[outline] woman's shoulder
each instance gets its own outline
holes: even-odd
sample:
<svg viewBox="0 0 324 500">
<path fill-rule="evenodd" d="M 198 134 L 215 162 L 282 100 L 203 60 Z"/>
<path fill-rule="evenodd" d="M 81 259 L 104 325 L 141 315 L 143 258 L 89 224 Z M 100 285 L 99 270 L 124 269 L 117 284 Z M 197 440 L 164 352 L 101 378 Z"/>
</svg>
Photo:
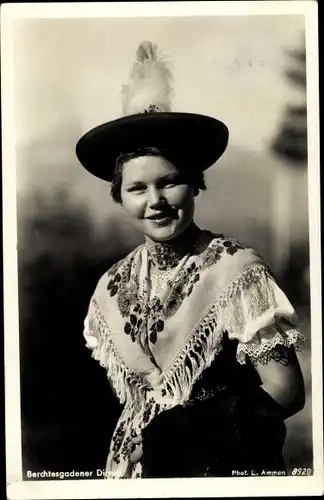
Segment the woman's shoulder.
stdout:
<svg viewBox="0 0 324 500">
<path fill-rule="evenodd" d="M 217 263 L 217 267 L 227 269 L 234 275 L 251 266 L 258 266 L 265 267 L 270 270 L 268 263 L 264 259 L 258 252 L 257 250 L 248 245 L 241 242 L 235 237 L 209 231 L 203 231 L 205 232 L 207 244 L 203 253 L 202 252 L 202 257 L 208 264 L 213 263 Z"/>
<path fill-rule="evenodd" d="M 249 245 L 250 244 L 245 244 L 237 238 L 235 236 L 229 235 L 222 233 L 218 233 L 208 230 L 204 230 L 203 233 L 205 233 L 210 242 L 210 244 L 214 246 L 223 247 L 227 254 L 233 255 L 239 250 L 247 250 L 252 251 L 257 254 L 256 250 Z M 258 254 L 260 258 L 262 257 Z"/>
</svg>

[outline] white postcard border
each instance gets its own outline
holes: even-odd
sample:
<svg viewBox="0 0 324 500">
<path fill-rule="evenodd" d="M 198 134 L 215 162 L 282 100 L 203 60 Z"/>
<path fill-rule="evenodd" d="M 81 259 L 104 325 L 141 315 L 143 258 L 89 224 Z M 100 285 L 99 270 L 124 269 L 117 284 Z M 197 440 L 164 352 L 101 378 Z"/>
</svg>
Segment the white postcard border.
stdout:
<svg viewBox="0 0 324 500">
<path fill-rule="evenodd" d="M 318 36 L 317 3 L 312 1 L 246 2 L 228 2 L 215 2 L 93 3 L 5 4 L 1 7 L 2 76 L 3 164 L 3 219 L 4 244 L 3 251 L 4 274 L 5 372 L 7 490 L 8 499 L 103 498 L 194 497 L 243 496 L 306 496 L 323 494 L 323 464 L 322 419 L 323 414 L 321 352 L 321 298 L 320 208 L 319 155 Z M 311 311 L 312 337 L 312 394 L 314 465 L 314 475 L 307 477 L 265 477 L 152 480 L 96 480 L 22 481 L 21 432 L 20 405 L 18 296 L 16 206 L 14 102 L 13 85 L 14 76 L 10 56 L 13 52 L 12 26 L 16 20 L 30 18 L 63 18 L 128 17 L 222 15 L 267 15 L 272 14 L 292 15 L 297 14 L 304 15 L 306 24 L 308 141 L 309 159 L 308 163 L 310 246 Z"/>
</svg>

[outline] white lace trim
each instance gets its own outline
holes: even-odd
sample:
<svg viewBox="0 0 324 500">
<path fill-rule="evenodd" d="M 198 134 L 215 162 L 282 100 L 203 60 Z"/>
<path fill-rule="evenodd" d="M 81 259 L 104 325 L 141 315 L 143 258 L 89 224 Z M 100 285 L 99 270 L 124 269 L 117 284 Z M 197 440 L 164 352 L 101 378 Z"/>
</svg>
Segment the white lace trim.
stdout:
<svg viewBox="0 0 324 500">
<path fill-rule="evenodd" d="M 263 331 L 258 332 L 254 339 L 247 343 L 239 343 L 237 350 L 237 361 L 241 364 L 245 364 L 247 355 L 254 364 L 257 361 L 266 363 L 271 359 L 273 350 L 278 346 L 283 346 L 288 348 L 294 345 L 295 351 L 300 351 L 304 346 L 306 339 L 297 329 L 290 329 L 282 333 L 277 329 L 277 325 L 272 325 L 272 327 L 264 329 Z"/>
</svg>

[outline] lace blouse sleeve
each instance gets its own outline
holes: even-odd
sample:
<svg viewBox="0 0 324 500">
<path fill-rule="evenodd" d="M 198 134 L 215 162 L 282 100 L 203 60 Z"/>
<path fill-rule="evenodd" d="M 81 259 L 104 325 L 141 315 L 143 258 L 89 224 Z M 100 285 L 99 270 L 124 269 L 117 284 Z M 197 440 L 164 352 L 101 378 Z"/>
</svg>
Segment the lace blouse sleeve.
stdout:
<svg viewBox="0 0 324 500">
<path fill-rule="evenodd" d="M 294 347 L 297 351 L 302 349 L 306 338 L 299 332 L 297 316 L 293 307 L 264 264 L 256 264 L 242 271 L 239 275 L 231 284 L 224 298 L 222 317 L 222 328 L 228 332 L 229 338 L 238 339 L 237 358 L 238 363 L 245 364 L 247 355 L 253 363 L 259 362 L 266 363 L 272 358 L 276 358 L 279 346 Z"/>
</svg>

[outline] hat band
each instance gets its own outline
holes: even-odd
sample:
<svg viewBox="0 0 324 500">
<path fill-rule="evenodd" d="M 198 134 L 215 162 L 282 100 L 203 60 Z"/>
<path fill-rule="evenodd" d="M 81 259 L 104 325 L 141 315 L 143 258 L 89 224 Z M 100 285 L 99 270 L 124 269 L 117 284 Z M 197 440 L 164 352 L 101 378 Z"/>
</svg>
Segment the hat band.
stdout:
<svg viewBox="0 0 324 500">
<path fill-rule="evenodd" d="M 156 104 L 150 104 L 148 108 L 147 107 L 144 111 L 137 113 L 140 114 L 156 113 L 161 112 L 166 112 L 170 111 L 170 110 L 163 106 Z"/>
</svg>

